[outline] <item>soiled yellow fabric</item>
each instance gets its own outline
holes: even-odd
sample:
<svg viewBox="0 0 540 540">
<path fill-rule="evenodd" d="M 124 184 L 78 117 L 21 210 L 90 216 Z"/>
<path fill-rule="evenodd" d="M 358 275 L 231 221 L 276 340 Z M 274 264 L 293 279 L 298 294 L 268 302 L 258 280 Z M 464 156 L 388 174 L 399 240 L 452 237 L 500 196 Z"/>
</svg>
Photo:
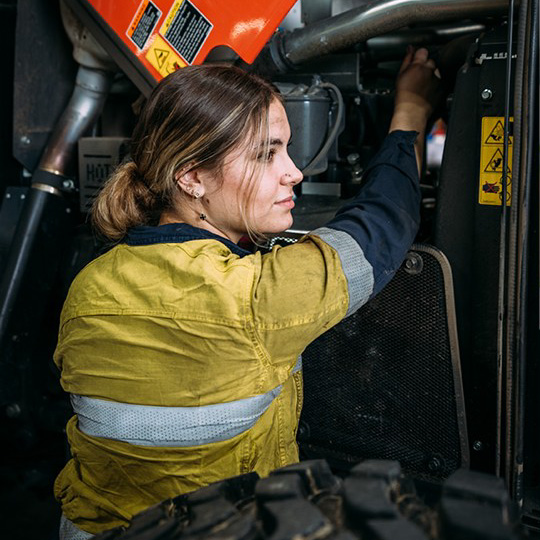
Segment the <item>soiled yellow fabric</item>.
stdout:
<svg viewBox="0 0 540 540">
<path fill-rule="evenodd" d="M 89 436 L 79 430 L 74 416 L 66 427 L 73 457 L 56 479 L 55 494 L 66 517 L 80 528 L 94 534 L 128 522 L 134 514 L 155 503 L 227 477 L 251 471 L 264 476 L 272 470 L 299 460 L 295 438 L 302 399 L 301 372 L 290 376 L 298 357 L 310 342 L 345 316 L 348 304 L 347 283 L 336 251 L 317 237 L 307 237 L 295 245 L 274 249 L 270 254 L 239 257 L 221 242 L 211 239 L 140 246 L 119 245 L 89 264 L 74 280 L 63 310 L 55 361 L 61 370 L 61 384 L 67 392 L 96 398 L 141 405 L 196 407 L 253 397 L 283 385 L 281 393 L 251 429 L 226 441 L 191 447 L 149 447 Z"/>
</svg>

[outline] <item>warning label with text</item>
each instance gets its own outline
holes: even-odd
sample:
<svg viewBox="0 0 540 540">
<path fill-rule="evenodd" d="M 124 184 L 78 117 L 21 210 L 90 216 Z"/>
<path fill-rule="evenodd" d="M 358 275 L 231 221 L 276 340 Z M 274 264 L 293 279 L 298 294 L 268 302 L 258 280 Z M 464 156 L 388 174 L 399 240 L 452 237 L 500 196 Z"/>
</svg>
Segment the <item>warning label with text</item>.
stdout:
<svg viewBox="0 0 540 540">
<path fill-rule="evenodd" d="M 479 191 L 479 203 L 485 205 L 501 205 L 504 195 L 504 177 L 506 176 L 506 203 L 511 205 L 512 177 L 512 161 L 513 137 L 508 134 L 508 153 L 506 167 L 506 175 L 504 173 L 504 117 L 482 117 L 482 138 L 480 158 Z M 512 123 L 512 117 L 509 122 Z"/>
<path fill-rule="evenodd" d="M 143 0 L 140 5 L 135 16 L 132 21 L 127 32 L 128 36 L 139 49 L 143 49 L 157 24 L 162 13 L 155 4 L 148 0 Z"/>
<path fill-rule="evenodd" d="M 211 31 L 213 26 L 207 18 L 188 0 L 181 0 L 174 3 L 172 8 L 164 23 L 160 29 L 160 33 L 167 41 L 183 58 L 188 64 L 192 64 Z"/>
<path fill-rule="evenodd" d="M 171 47 L 168 43 L 166 43 L 158 34 L 146 53 L 146 58 L 155 69 L 159 72 L 162 77 L 165 77 L 171 73 L 187 65 Z"/>
</svg>

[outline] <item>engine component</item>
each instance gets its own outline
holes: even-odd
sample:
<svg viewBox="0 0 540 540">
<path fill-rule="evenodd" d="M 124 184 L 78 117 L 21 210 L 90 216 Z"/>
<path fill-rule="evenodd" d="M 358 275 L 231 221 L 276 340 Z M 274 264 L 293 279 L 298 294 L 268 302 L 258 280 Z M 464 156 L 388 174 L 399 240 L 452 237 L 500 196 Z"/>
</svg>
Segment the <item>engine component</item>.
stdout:
<svg viewBox="0 0 540 540">
<path fill-rule="evenodd" d="M 288 117 L 291 127 L 291 141 L 288 152 L 298 168 L 300 168 L 306 177 L 319 174 L 325 171 L 328 165 L 328 153 L 331 147 L 336 141 L 338 135 L 343 129 L 344 105 L 340 90 L 333 84 L 323 82 L 316 77 L 311 86 L 282 83 L 276 83 L 283 96 Z M 327 88 L 330 88 L 335 97 L 333 105 Z M 309 125 L 309 129 L 304 128 Z"/>
<path fill-rule="evenodd" d="M 69 5 L 98 39 L 100 43 L 143 93 L 148 94 L 157 81 L 168 74 L 187 65 L 202 63 L 211 51 L 217 47 L 228 46 L 246 62 L 252 62 L 296 0 L 270 0 L 264 3 L 245 0 L 231 0 L 225 4 L 207 0 L 123 0 L 112 3 L 106 0 L 66 0 Z"/>
<path fill-rule="evenodd" d="M 289 154 L 298 168 L 304 169 L 313 158 L 324 143 L 328 130 L 329 114 L 331 102 L 327 92 L 316 83 L 309 87 L 305 85 L 295 85 L 283 83 L 275 83 L 284 97 L 285 107 L 291 128 L 291 142 L 289 148 Z M 322 165 L 320 172 L 324 171 L 326 167 Z M 310 126 L 310 129 L 303 129 L 303 126 Z"/>
<path fill-rule="evenodd" d="M 472 2 L 468 0 L 405 0 L 398 2 L 391 0 L 380 0 L 345 12 L 328 19 L 322 20 L 288 34 L 275 36 L 270 45 L 278 66 L 283 65 L 294 66 L 318 56 L 335 52 L 378 35 L 384 34 L 411 24 L 440 22 L 467 17 L 506 12 L 509 0 L 476 0 Z"/>
</svg>

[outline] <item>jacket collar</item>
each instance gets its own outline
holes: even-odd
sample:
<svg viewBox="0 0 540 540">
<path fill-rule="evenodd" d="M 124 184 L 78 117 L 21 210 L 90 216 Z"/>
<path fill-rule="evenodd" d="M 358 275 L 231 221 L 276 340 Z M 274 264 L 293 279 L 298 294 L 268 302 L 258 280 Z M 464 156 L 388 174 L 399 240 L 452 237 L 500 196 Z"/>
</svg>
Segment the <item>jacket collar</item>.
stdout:
<svg viewBox="0 0 540 540">
<path fill-rule="evenodd" d="M 249 252 L 228 239 L 205 230 L 183 223 L 171 223 L 158 226 L 138 226 L 130 229 L 123 242 L 131 246 L 149 245 L 163 243 L 180 243 L 192 240 L 198 240 L 203 239 L 216 240 L 222 243 L 235 254 L 241 257 L 251 254 Z"/>
</svg>

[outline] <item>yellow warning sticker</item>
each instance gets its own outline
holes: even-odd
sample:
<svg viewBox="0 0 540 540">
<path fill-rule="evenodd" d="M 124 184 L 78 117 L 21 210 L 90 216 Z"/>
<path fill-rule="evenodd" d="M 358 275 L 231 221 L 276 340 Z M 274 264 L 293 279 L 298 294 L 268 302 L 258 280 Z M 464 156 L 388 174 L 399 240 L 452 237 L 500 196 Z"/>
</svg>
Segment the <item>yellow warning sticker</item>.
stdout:
<svg viewBox="0 0 540 540">
<path fill-rule="evenodd" d="M 504 145 L 504 117 L 482 117 L 482 141 L 480 158 L 479 191 L 479 203 L 485 205 L 501 205 L 503 197 Z M 512 151 L 513 137 L 509 134 L 508 147 L 508 152 L 506 176 L 506 204 L 511 205 L 512 177 Z M 511 124 L 514 120 L 510 118 Z"/>
<path fill-rule="evenodd" d="M 485 132 L 487 132 L 487 136 L 484 140 L 484 144 L 489 145 L 499 145 L 504 144 L 504 118 L 492 117 L 484 117 L 483 122 L 485 126 Z M 509 144 L 512 145 L 512 136 L 509 139 Z"/>
<path fill-rule="evenodd" d="M 162 34 L 166 34 L 167 30 L 169 29 L 175 18 L 181 5 L 183 2 L 183 0 L 175 1 L 165 21 L 162 26 L 161 25 L 160 31 Z"/>
<path fill-rule="evenodd" d="M 155 69 L 164 77 L 187 65 L 173 49 L 157 34 L 155 39 L 147 51 L 146 58 Z"/>
</svg>

